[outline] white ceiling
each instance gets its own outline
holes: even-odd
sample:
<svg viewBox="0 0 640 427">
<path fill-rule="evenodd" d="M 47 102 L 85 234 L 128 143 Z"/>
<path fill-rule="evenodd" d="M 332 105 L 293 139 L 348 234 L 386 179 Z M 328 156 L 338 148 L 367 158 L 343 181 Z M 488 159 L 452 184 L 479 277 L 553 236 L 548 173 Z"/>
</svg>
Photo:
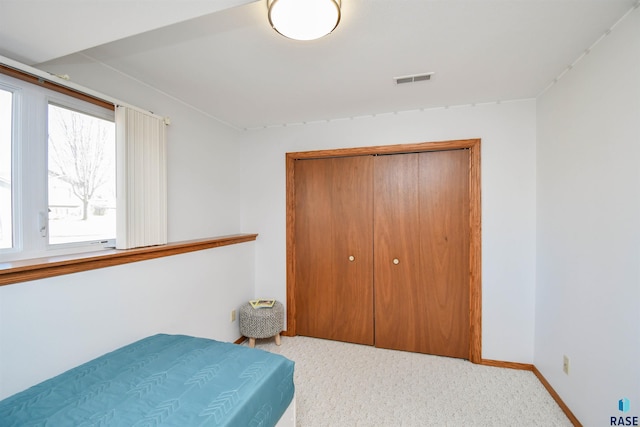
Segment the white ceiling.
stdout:
<svg viewBox="0 0 640 427">
<path fill-rule="evenodd" d="M 68 73 L 74 81 L 73 68 L 90 60 L 142 82 L 238 129 L 354 117 L 426 108 L 535 98 L 638 3 L 634 0 L 342 0 L 342 21 L 334 33 L 317 41 L 299 42 L 283 38 L 268 26 L 265 1 L 227 0 L 204 1 L 186 0 L 0 0 L 0 54 L 58 74 Z M 396 86 L 392 77 L 435 71 L 432 81 Z"/>
<path fill-rule="evenodd" d="M 126 37 L 232 7 L 249 3 L 256 0 L 59 0 L 0 0 L 0 54 L 29 65 L 46 61 Z"/>
</svg>

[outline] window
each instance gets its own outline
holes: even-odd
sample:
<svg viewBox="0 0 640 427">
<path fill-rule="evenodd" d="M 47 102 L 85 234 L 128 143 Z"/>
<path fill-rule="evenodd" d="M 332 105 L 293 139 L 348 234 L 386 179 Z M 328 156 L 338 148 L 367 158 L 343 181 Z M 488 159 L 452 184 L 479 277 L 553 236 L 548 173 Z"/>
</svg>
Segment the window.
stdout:
<svg viewBox="0 0 640 427">
<path fill-rule="evenodd" d="M 115 245 L 116 227 L 115 196 L 115 135 L 114 110 L 28 82 L 22 79 L 0 74 L 0 260 L 5 261 L 87 251 Z"/>
<path fill-rule="evenodd" d="M 12 162 L 12 116 L 13 96 L 12 92 L 0 88 L 0 249 L 11 248 L 13 239 L 12 232 Z"/>
<path fill-rule="evenodd" d="M 48 109 L 48 232 L 49 244 L 58 244 L 110 240 L 115 239 L 116 233 L 115 130 L 114 122 L 50 103 Z"/>
</svg>

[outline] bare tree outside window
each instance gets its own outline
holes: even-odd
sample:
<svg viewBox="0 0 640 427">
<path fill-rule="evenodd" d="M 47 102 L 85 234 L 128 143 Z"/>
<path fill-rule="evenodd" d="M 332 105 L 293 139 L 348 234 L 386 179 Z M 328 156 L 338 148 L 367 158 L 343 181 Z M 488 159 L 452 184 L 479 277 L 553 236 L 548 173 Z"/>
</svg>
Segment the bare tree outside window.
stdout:
<svg viewBox="0 0 640 427">
<path fill-rule="evenodd" d="M 53 244 L 108 239 L 115 239 L 115 127 L 113 122 L 75 111 L 57 105 L 49 104 L 48 180 L 49 184 L 49 242 Z"/>
</svg>

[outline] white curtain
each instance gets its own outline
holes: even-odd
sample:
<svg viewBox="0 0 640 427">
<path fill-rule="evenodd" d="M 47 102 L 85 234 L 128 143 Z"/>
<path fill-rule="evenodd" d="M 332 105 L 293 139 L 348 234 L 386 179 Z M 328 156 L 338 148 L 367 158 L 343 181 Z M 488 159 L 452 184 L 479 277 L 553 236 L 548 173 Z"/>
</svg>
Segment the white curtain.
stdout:
<svg viewBox="0 0 640 427">
<path fill-rule="evenodd" d="M 115 114 L 116 131 L 117 175 L 117 204 L 116 249 L 122 249 L 167 244 L 167 198 L 165 121 L 161 118 L 125 106 L 117 106 Z"/>
</svg>

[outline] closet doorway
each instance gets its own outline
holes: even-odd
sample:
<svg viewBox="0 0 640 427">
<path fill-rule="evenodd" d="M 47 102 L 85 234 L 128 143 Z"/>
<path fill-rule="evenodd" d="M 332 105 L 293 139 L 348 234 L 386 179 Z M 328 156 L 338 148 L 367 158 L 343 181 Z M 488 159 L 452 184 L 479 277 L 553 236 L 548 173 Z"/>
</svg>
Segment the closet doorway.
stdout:
<svg viewBox="0 0 640 427">
<path fill-rule="evenodd" d="M 480 247 L 480 139 L 292 153 L 286 154 L 287 174 L 287 335 L 298 334 L 396 349 L 465 358 L 477 363 L 481 360 Z"/>
</svg>

